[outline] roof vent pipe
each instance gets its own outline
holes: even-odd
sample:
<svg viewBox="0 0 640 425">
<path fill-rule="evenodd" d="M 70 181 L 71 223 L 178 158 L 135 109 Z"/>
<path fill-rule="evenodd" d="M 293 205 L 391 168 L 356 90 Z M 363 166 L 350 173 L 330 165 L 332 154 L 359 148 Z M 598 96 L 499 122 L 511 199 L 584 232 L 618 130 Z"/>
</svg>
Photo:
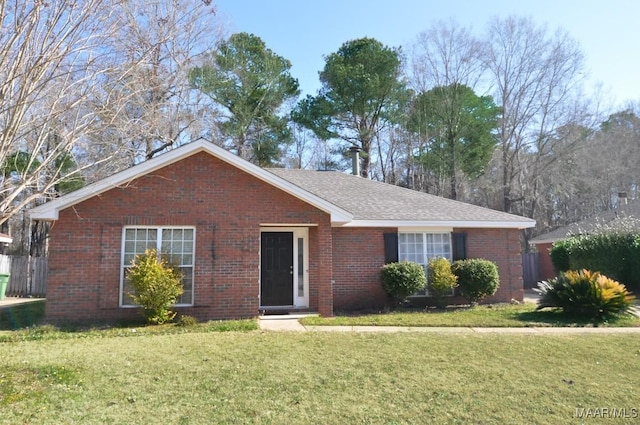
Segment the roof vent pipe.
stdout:
<svg viewBox="0 0 640 425">
<path fill-rule="evenodd" d="M 356 176 L 360 176 L 360 162 L 359 153 L 361 150 L 360 148 L 356 146 L 351 146 L 353 147 L 350 147 L 349 151 L 351 155 L 352 165 L 352 174 Z"/>
</svg>

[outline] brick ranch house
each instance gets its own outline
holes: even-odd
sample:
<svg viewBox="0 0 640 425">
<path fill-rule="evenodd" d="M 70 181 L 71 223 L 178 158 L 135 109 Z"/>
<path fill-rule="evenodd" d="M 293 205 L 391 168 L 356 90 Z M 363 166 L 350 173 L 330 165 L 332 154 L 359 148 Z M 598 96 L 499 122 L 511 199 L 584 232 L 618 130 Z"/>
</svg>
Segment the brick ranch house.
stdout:
<svg viewBox="0 0 640 425">
<path fill-rule="evenodd" d="M 617 208 L 600 212 L 586 219 L 558 228 L 546 233 L 537 236 L 529 241 L 530 245 L 534 246 L 538 252 L 539 280 L 548 280 L 557 276 L 557 273 L 553 265 L 550 254 L 550 250 L 555 242 L 561 241 L 573 236 L 599 233 L 606 229 L 612 230 L 617 229 L 625 229 L 640 232 L 640 200 L 627 201 L 626 193 L 623 192 L 618 194 Z"/>
<path fill-rule="evenodd" d="M 339 172 L 260 168 L 207 141 L 190 143 L 33 209 L 31 218 L 51 221 L 46 317 L 49 322 L 115 321 L 138 317 L 138 311 L 129 299 L 125 273 L 135 255 L 155 247 L 182 270 L 184 293 L 175 308 L 180 313 L 206 319 L 254 317 L 266 309 L 314 311 L 329 317 L 336 311 L 381 306 L 387 301 L 381 285 L 380 268 L 386 262 L 405 259 L 425 264 L 430 257 L 441 256 L 449 258 L 480 257 L 497 262 L 502 285 L 489 302 L 506 302 L 523 298 L 523 288 L 519 229 L 535 226 L 533 220 L 378 182 Z"/>
</svg>

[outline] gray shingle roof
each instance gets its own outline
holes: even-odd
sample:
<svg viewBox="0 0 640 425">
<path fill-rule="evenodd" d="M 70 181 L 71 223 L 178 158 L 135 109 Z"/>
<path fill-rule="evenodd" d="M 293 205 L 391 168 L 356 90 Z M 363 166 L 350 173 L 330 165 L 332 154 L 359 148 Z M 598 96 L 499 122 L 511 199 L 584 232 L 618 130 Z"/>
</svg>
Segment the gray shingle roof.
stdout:
<svg viewBox="0 0 640 425">
<path fill-rule="evenodd" d="M 531 244 L 553 242 L 565 239 L 570 236 L 582 234 L 592 234 L 600 232 L 604 229 L 628 229 L 636 231 L 640 231 L 640 200 L 635 200 L 627 203 L 622 203 L 617 209 L 604 211 L 587 219 L 561 227 L 546 233 L 537 236 L 530 241 Z"/>
<path fill-rule="evenodd" d="M 524 227 L 532 227 L 536 221 L 527 218 L 444 198 L 429 194 L 335 171 L 319 171 L 292 169 L 268 169 L 268 171 L 327 201 L 340 207 L 354 215 L 354 220 L 377 220 L 442 222 L 449 226 L 451 222 L 486 224 L 488 228 L 491 223 L 501 223 L 507 226 L 520 224 Z"/>
</svg>

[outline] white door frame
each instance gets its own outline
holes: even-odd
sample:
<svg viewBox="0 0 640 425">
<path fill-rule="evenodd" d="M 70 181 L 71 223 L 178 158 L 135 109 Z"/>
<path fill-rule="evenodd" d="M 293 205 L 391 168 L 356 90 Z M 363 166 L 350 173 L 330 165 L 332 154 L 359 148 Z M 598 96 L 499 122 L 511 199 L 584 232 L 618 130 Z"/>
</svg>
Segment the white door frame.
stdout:
<svg viewBox="0 0 640 425">
<path fill-rule="evenodd" d="M 291 232 L 293 235 L 293 298 L 293 308 L 309 308 L 309 255 L 308 240 L 309 231 L 308 227 L 261 227 L 259 232 Z M 302 264 L 299 263 L 302 258 Z M 262 275 L 260 271 L 260 279 Z"/>
</svg>

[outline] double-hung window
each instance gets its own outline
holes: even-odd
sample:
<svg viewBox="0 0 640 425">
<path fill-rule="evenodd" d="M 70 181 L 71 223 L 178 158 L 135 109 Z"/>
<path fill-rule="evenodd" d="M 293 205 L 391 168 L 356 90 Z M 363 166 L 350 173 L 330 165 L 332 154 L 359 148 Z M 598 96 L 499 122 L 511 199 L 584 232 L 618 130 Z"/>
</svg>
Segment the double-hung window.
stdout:
<svg viewBox="0 0 640 425">
<path fill-rule="evenodd" d="M 124 227 L 123 236 L 120 301 L 120 306 L 136 306 L 128 295 L 134 291 L 126 278 L 126 271 L 131 265 L 136 256 L 142 254 L 148 249 L 155 249 L 157 253 L 167 260 L 171 266 L 179 268 L 182 275 L 182 283 L 184 291 L 175 305 L 193 305 L 193 285 L 195 242 L 195 228 L 191 227 Z"/>
<path fill-rule="evenodd" d="M 400 232 L 398 236 L 398 259 L 401 261 L 411 261 L 421 264 L 426 270 L 429 260 L 433 258 L 440 257 L 445 258 L 452 262 L 451 233 L 443 233 L 409 232 L 404 233 Z M 414 295 L 429 295 L 426 288 Z"/>
</svg>

